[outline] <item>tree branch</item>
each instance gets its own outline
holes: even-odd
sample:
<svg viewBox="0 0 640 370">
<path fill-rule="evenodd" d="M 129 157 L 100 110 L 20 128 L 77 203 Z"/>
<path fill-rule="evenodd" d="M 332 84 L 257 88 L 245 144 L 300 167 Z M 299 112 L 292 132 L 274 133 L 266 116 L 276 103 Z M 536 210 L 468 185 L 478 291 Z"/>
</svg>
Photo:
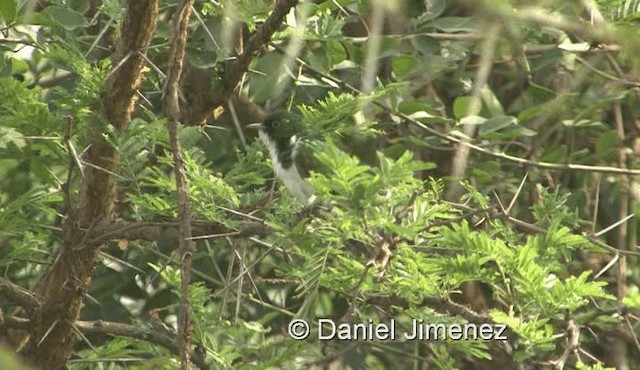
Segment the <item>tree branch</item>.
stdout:
<svg viewBox="0 0 640 370">
<path fill-rule="evenodd" d="M 104 334 L 127 337 L 144 341 L 161 346 L 169 350 L 176 355 L 180 353 L 178 346 L 176 345 L 175 334 L 156 326 L 146 325 L 133 325 L 122 323 L 99 320 L 97 321 L 87 321 L 77 320 L 74 324 L 77 329 L 82 333 L 86 335 L 91 334 Z M 7 328 L 27 330 L 30 326 L 30 320 L 17 317 L 6 317 L 4 323 Z M 207 369 L 209 368 L 203 355 L 196 352 L 193 356 L 192 361 L 201 369 Z"/>
<path fill-rule="evenodd" d="M 179 233 L 180 221 L 154 222 L 138 222 L 118 221 L 116 222 L 108 222 L 98 225 L 91 229 L 90 239 L 88 239 L 87 244 L 93 245 L 105 243 L 109 241 L 122 239 L 131 240 L 158 241 L 167 241 L 179 243 Z M 218 235 L 230 236 L 240 238 L 258 235 L 267 235 L 271 234 L 271 230 L 264 223 L 257 221 L 250 221 L 242 223 L 237 229 L 230 228 L 223 224 L 216 221 L 199 221 L 195 220 L 191 221 L 192 235 L 193 239 L 215 238 Z"/>
<path fill-rule="evenodd" d="M 494 325 L 496 324 L 490 317 L 481 315 L 462 305 L 454 302 L 449 299 L 443 299 L 435 297 L 425 297 L 423 300 L 423 304 L 434 309 L 438 312 L 462 317 L 469 322 L 480 325 L 483 324 L 489 324 Z"/>
<path fill-rule="evenodd" d="M 201 106 L 193 106 L 186 112 L 184 119 L 186 123 L 200 123 L 206 120 L 213 110 L 221 106 L 226 106 L 226 102 L 233 94 L 244 73 L 248 70 L 250 64 L 257 52 L 270 42 L 272 36 L 280 27 L 289 11 L 297 5 L 299 0 L 278 0 L 273 10 L 265 21 L 249 39 L 245 44 L 242 53 L 226 66 L 223 79 L 225 83 L 220 94 L 214 97 L 213 92 L 205 92 L 208 96 L 199 100 Z"/>
<path fill-rule="evenodd" d="M 250 64 L 255 54 L 262 48 L 270 42 L 272 36 L 278 29 L 291 9 L 297 5 L 298 0 L 278 0 L 273 11 L 269 16 L 261 27 L 251 37 L 245 45 L 242 54 L 237 57 L 232 63 L 228 65 L 225 74 L 225 84 L 223 92 L 223 96 L 229 97 L 241 79 L 243 74 L 247 71 Z"/>
<path fill-rule="evenodd" d="M 37 308 L 40 304 L 40 298 L 36 294 L 13 283 L 3 278 L 0 278 L 0 294 L 6 297 L 18 306 L 23 307 L 28 313 L 32 311 Z"/>
<path fill-rule="evenodd" d="M 192 330 L 192 315 L 189 297 L 189 284 L 191 279 L 192 257 L 195 250 L 195 244 L 191 238 L 192 234 L 192 227 L 191 223 L 192 213 L 189 199 L 187 179 L 180 145 L 178 137 L 178 121 L 180 116 L 179 97 L 179 84 L 184 62 L 185 50 L 187 41 L 189 21 L 194 0 L 182 0 L 178 8 L 177 15 L 173 26 L 171 47 L 168 65 L 167 79 L 164 89 L 164 97 L 163 102 L 168 120 L 167 124 L 169 133 L 171 150 L 173 155 L 174 170 L 177 192 L 177 198 L 179 210 L 179 235 L 178 235 L 181 260 L 181 301 L 178 322 L 178 332 L 177 343 L 181 359 L 181 369 L 186 370 L 190 369 L 191 347 L 190 339 Z"/>
<path fill-rule="evenodd" d="M 103 117 L 90 125 L 87 141 L 90 145 L 83 156 L 87 166 L 80 184 L 78 203 L 70 208 L 63 229 L 63 245 L 49 271 L 36 285 L 36 293 L 43 296 L 42 306 L 31 315 L 30 335 L 31 339 L 25 358 L 34 368 L 55 369 L 62 367 L 73 351 L 76 334 L 71 324 L 78 318 L 85 294 L 89 287 L 101 245 L 86 246 L 87 229 L 95 225 L 112 219 L 116 185 L 111 175 L 118 171 L 119 157 L 118 152 L 106 138 L 107 124 L 111 124 L 118 131 L 124 131 L 130 121 L 136 99 L 136 92 L 142 81 L 142 72 L 145 61 L 141 54 L 149 45 L 155 31 L 158 13 L 158 0 L 129 1 L 121 32 L 121 38 L 115 53 L 112 57 L 113 65 L 105 84 L 100 112 Z"/>
</svg>

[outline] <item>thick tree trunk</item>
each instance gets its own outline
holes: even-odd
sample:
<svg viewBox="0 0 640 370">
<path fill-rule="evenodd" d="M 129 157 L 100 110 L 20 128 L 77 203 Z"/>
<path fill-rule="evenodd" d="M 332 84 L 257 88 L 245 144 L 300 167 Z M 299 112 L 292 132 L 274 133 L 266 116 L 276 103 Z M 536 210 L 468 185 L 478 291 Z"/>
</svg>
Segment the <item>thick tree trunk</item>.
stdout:
<svg viewBox="0 0 640 370">
<path fill-rule="evenodd" d="M 111 219 L 115 195 L 115 183 L 111 175 L 118 171 L 119 156 L 117 151 L 104 138 L 107 124 L 111 124 L 119 131 L 125 130 L 131 117 L 136 99 L 136 92 L 142 80 L 142 71 L 145 61 L 143 56 L 154 35 L 158 16 L 158 0 L 128 1 L 127 13 L 121 32 L 121 38 L 112 61 L 112 70 L 107 81 L 102 101 L 101 116 L 89 131 L 89 147 L 83 160 L 90 164 L 86 168 L 81 182 L 78 203 L 71 206 L 65 222 L 63 234 L 64 242 L 39 291 L 43 298 L 41 307 L 35 310 L 31 318 L 32 325 L 25 359 L 38 369 L 56 369 L 62 367 L 72 352 L 77 333 L 72 325 L 79 316 L 85 294 L 90 286 L 92 274 L 101 245 L 88 245 L 86 236 L 94 226 Z"/>
</svg>

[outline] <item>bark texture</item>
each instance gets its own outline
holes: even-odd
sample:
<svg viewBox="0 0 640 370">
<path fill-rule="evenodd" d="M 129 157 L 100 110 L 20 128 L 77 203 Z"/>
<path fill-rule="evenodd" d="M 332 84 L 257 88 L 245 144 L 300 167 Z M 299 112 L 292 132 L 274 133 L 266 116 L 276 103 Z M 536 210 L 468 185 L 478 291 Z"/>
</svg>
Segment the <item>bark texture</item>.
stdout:
<svg viewBox="0 0 640 370">
<path fill-rule="evenodd" d="M 142 72 L 145 61 L 143 56 L 155 32 L 158 15 L 158 0 L 128 1 L 127 13 L 120 33 L 121 37 L 112 59 L 112 69 L 106 82 L 99 117 L 89 132 L 89 147 L 83 159 L 87 163 L 81 183 L 77 204 L 71 207 L 63 228 L 64 243 L 38 290 L 42 298 L 42 304 L 34 310 L 31 318 L 30 338 L 25 357 L 30 364 L 39 369 L 56 369 L 62 367 L 72 353 L 77 331 L 74 327 L 88 289 L 101 245 L 87 243 L 87 237 L 93 226 L 112 219 L 112 213 L 115 196 L 115 183 L 112 175 L 118 171 L 119 153 L 104 138 L 109 124 L 119 131 L 125 130 L 130 120 L 136 101 L 136 92 L 142 80 Z"/>
</svg>

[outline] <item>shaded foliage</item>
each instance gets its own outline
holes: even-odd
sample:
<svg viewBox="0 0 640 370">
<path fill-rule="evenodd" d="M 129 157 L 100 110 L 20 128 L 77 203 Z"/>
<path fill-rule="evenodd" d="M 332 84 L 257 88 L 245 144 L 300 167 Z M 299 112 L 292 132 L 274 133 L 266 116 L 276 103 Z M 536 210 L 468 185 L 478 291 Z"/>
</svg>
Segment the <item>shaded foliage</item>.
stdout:
<svg viewBox="0 0 640 370">
<path fill-rule="evenodd" d="M 637 2 L 402 1 L 398 2 L 347 0 L 300 3 L 259 49 L 235 94 L 248 97 L 233 107 L 215 100 L 227 90 L 229 65 L 278 5 L 256 0 L 196 2 L 180 96 L 185 123 L 179 130 L 195 225 L 215 225 L 213 235 L 197 235 L 190 292 L 193 315 L 192 346 L 201 366 L 215 368 L 538 368 L 555 366 L 575 369 L 636 368 L 640 354 L 637 344 L 638 277 L 636 217 L 636 172 L 624 175 L 610 169 L 637 169 L 639 122 Z M 161 100 L 175 2 L 161 1 L 160 22 L 145 56 L 144 75 L 132 119 L 125 128 L 116 126 L 102 113 L 107 80 L 120 67 L 110 59 L 125 18 L 118 1 L 9 1 L 0 4 L 0 256 L 3 329 L 29 329 L 29 307 L 22 311 L 9 282 L 35 291 L 67 242 L 63 227 L 70 218 L 85 180 L 86 154 L 96 133 L 113 152 L 116 170 L 109 174 L 116 185 L 113 211 L 107 222 L 121 221 L 128 225 L 107 235 L 93 235 L 87 226 L 84 245 L 105 237 L 78 320 L 125 323 L 142 330 L 136 335 L 115 330 L 88 330 L 75 345 L 67 368 L 176 368 L 178 361 L 174 343 L 181 280 L 176 237 L 171 232 L 178 214 L 172 156 Z M 316 161 L 309 178 L 321 206 L 306 210 L 273 177 L 268 151 L 244 126 L 254 122 L 244 114 L 278 109 L 298 113 L 308 127 L 307 141 Z M 399 333 L 410 330 L 415 321 L 452 325 L 506 325 L 508 340 L 355 341 L 318 339 L 318 318 L 330 318 L 337 323 L 396 323 Z M 293 340 L 286 331 L 292 319 L 306 319 L 313 327 L 307 340 Z M 208 111 L 206 124 L 194 126 L 189 112 Z M 149 228 L 158 226 L 168 237 L 156 238 Z M 529 160 L 526 167 L 499 154 Z M 464 141 L 475 145 L 466 155 Z M 572 170 L 568 164 L 591 166 Z"/>
</svg>

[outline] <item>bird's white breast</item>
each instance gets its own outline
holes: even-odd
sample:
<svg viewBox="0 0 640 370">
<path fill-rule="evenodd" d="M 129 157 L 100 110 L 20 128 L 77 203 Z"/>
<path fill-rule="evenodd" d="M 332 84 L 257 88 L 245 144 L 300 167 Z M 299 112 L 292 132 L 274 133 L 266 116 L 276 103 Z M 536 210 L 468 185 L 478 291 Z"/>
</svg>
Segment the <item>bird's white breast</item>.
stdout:
<svg viewBox="0 0 640 370">
<path fill-rule="evenodd" d="M 295 164 L 287 168 L 283 167 L 278 157 L 278 153 L 274 142 L 269 139 L 263 131 L 259 131 L 259 137 L 268 148 L 276 176 L 282 181 L 287 189 L 301 202 L 308 206 L 310 197 L 313 195 L 313 189 L 301 176 Z M 296 135 L 291 138 L 291 143 L 293 146 L 292 154 L 295 158 L 297 154 L 298 146 Z"/>
</svg>

